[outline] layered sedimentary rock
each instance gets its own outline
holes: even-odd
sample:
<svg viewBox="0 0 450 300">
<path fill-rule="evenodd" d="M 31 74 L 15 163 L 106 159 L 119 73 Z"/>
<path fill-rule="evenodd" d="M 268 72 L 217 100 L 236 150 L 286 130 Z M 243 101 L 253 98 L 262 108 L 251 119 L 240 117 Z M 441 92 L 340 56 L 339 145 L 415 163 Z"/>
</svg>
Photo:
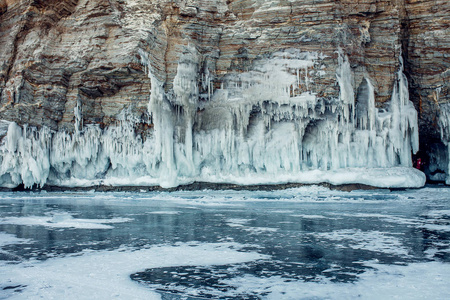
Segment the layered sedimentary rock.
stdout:
<svg viewBox="0 0 450 300">
<path fill-rule="evenodd" d="M 310 170 L 334 170 L 352 167 L 406 167 L 411 165 L 411 153 L 418 150 L 416 108 L 419 113 L 420 146 L 423 153 L 432 156 L 427 171 L 432 175 L 448 173 L 447 126 L 442 108 L 448 101 L 450 4 L 446 1 L 331 1 L 327 0 L 269 1 L 246 0 L 238 1 L 174 1 L 116 0 L 26 1 L 0 0 L 0 114 L 3 139 L 1 176 L 5 185 L 59 183 L 82 179 L 90 181 L 112 178 L 128 178 L 130 184 L 141 178 L 145 183 L 173 185 L 194 179 L 229 180 L 242 176 L 286 176 L 286 182 Z"/>
<path fill-rule="evenodd" d="M 449 153 L 447 146 L 450 140 L 448 134 L 448 117 L 447 108 L 449 101 L 450 51 L 450 39 L 449 35 L 450 29 L 450 3 L 446 1 L 409 1 L 405 7 L 406 11 L 405 26 L 404 53 L 407 60 L 406 69 L 410 81 L 411 100 L 415 103 L 419 113 L 419 121 L 421 136 L 421 148 L 424 153 L 425 161 L 425 170 L 430 179 L 441 181 L 445 179 L 450 182 L 450 171 L 448 167 Z"/>
</svg>

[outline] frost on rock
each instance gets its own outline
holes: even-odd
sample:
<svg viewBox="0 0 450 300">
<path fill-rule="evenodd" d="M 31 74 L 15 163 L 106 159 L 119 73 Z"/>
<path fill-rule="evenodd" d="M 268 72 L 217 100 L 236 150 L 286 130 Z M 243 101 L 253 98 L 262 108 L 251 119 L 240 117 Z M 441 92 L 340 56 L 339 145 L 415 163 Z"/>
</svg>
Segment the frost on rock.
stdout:
<svg viewBox="0 0 450 300">
<path fill-rule="evenodd" d="M 136 123 L 142 122 L 125 109 L 119 118 L 120 122 L 103 130 L 93 125 L 83 126 L 82 103 L 77 103 L 74 113 L 76 125 L 74 133 L 52 132 L 46 128 L 38 130 L 10 123 L 0 148 L 1 158 L 1 186 L 16 186 L 22 183 L 26 186 L 50 184 L 72 186 L 103 184 L 122 185 L 159 185 L 167 187 L 195 181 L 230 182 L 244 184 L 299 182 L 315 183 L 320 182 L 361 183 L 348 173 L 349 167 L 356 174 L 365 174 L 363 183 L 381 186 L 420 186 L 424 184 L 424 175 L 411 171 L 411 153 L 418 150 L 417 113 L 409 100 L 407 82 L 400 67 L 389 107 L 384 110 L 375 108 L 374 88 L 369 78 L 364 78 L 356 88 L 347 56 L 339 53 L 336 80 L 340 90 L 339 98 L 320 98 L 314 92 L 314 83 L 311 75 L 321 71 L 323 57 L 318 53 L 302 52 L 297 49 L 290 49 L 255 59 L 252 68 L 244 72 L 230 72 L 218 81 L 213 70 L 202 66 L 202 57 L 193 46 L 187 46 L 180 59 L 172 90 L 166 92 L 163 85 L 153 74 L 150 59 L 146 53 L 141 53 L 141 63 L 146 66 L 151 82 L 151 91 L 148 109 L 152 117 L 153 129 L 144 136 L 135 132 Z M 380 168 L 402 167 L 397 176 L 407 176 L 409 171 L 412 179 L 397 183 L 380 182 L 380 178 L 370 179 L 371 170 L 380 177 Z"/>
</svg>

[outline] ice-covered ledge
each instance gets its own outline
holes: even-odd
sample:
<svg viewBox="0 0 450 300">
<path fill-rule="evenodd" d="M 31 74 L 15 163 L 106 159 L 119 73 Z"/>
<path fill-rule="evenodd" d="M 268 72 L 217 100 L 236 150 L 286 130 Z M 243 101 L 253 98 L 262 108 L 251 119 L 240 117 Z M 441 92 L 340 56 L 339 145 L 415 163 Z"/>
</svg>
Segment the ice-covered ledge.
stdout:
<svg viewBox="0 0 450 300">
<path fill-rule="evenodd" d="M 254 177 L 256 176 L 219 178 L 211 175 L 207 181 L 212 182 L 223 182 L 244 185 L 269 184 L 283 184 L 290 183 L 313 184 L 320 184 L 327 183 L 333 185 L 360 184 L 382 188 L 419 188 L 424 186 L 426 181 L 426 177 L 424 173 L 414 168 L 406 167 L 394 167 L 390 168 L 350 168 L 324 171 L 322 170 L 316 170 L 304 171 L 294 175 L 291 174 L 272 176 L 267 175 Z"/>
<path fill-rule="evenodd" d="M 163 188 L 172 188 L 177 186 L 188 185 L 195 183 L 208 183 L 221 185 L 231 184 L 241 186 L 273 185 L 273 187 L 288 184 L 330 184 L 335 186 L 339 186 L 353 184 L 358 184 L 380 188 L 422 188 L 425 184 L 426 178 L 424 173 L 416 169 L 408 167 L 393 167 L 391 168 L 350 168 L 324 171 L 322 170 L 316 170 L 304 171 L 297 174 L 279 174 L 275 176 L 268 174 L 251 174 L 239 176 L 210 174 L 205 174 L 196 178 L 180 178 L 175 182 L 159 182 L 150 176 L 122 178 L 113 178 L 93 180 L 69 179 L 49 183 L 52 185 L 69 188 L 86 188 L 96 186 L 131 187 L 153 187 L 160 186 Z"/>
</svg>

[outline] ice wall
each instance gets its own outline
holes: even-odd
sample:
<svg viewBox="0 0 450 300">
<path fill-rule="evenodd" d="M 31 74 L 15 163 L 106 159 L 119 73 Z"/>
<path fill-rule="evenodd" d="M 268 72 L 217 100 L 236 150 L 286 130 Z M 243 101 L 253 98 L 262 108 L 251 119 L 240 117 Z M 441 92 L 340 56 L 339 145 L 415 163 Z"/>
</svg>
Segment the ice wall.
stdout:
<svg viewBox="0 0 450 300">
<path fill-rule="evenodd" d="M 72 186 L 104 184 L 133 185 L 159 185 L 166 187 L 196 181 L 233 182 L 241 184 L 299 182 L 305 181 L 303 174 L 308 174 L 308 183 L 316 175 L 316 182 L 325 181 L 323 174 L 351 168 L 373 169 L 411 166 L 411 153 L 418 150 L 417 113 L 409 100 L 407 82 L 400 66 L 389 106 L 382 110 L 375 108 L 374 89 L 370 78 L 364 78 L 356 87 L 347 56 L 339 53 L 339 66 L 336 71 L 336 81 L 340 91 L 339 98 L 320 98 L 314 93 L 313 74 L 321 75 L 323 57 L 318 53 L 303 52 L 297 49 L 289 49 L 256 59 L 251 69 L 245 72 L 230 72 L 222 79 L 215 78 L 213 69 L 201 68 L 201 56 L 193 46 L 187 46 L 179 62 L 171 91 L 165 91 L 162 84 L 153 74 L 149 57 L 141 52 L 142 63 L 147 67 L 152 86 L 148 110 L 152 117 L 153 130 L 143 134 L 136 134 L 136 124 L 143 122 L 124 109 L 119 123 L 103 130 L 94 125 L 82 126 L 82 103 L 77 103 L 74 113 L 75 129 L 74 133 L 52 132 L 46 128 L 38 130 L 10 123 L 0 148 L 1 160 L 0 185 L 11 187 L 23 183 L 28 187 L 47 184 Z"/>
</svg>

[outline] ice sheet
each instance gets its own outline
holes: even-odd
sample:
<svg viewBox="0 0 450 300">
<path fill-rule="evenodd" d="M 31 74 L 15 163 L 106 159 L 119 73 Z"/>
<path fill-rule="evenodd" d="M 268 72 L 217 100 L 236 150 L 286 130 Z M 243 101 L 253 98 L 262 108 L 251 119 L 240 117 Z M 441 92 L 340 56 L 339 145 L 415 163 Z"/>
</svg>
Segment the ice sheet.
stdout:
<svg viewBox="0 0 450 300">
<path fill-rule="evenodd" d="M 246 298 L 242 295 L 257 295 L 264 299 L 380 299 L 445 299 L 450 292 L 448 281 L 450 277 L 448 234 L 448 204 L 450 189 L 437 187 L 400 191 L 374 190 L 343 192 L 316 186 L 310 186 L 274 191 L 248 191 L 212 190 L 141 193 L 91 193 L 2 193 L 1 208 L 7 214 L 32 211 L 39 208 L 51 213 L 14 218 L 19 227 L 27 222 L 37 224 L 36 217 L 56 218 L 52 222 L 65 224 L 67 218 L 94 221 L 104 225 L 127 220 L 130 229 L 145 226 L 136 230 L 143 235 L 134 235 L 122 243 L 133 243 L 146 236 L 150 219 L 165 219 L 161 224 L 176 238 L 190 226 L 194 227 L 187 236 L 192 239 L 191 233 L 211 242 L 196 242 L 178 243 L 168 239 L 169 244 L 145 245 L 138 248 L 124 246 L 107 250 L 97 250 L 101 240 L 85 240 L 75 244 L 91 250 L 65 255 L 55 252 L 46 261 L 18 259 L 0 264 L 0 296 L 15 299 L 83 299 L 87 298 L 106 299 L 159 299 L 160 296 L 147 287 L 132 281 L 129 275 L 150 268 L 162 268 L 176 266 L 208 266 L 219 265 L 232 271 L 237 269 L 252 270 L 242 275 L 220 277 L 217 289 L 209 286 L 187 287 L 177 281 L 185 274 L 182 267 L 172 281 L 168 280 L 172 287 L 179 285 L 179 290 L 198 294 L 203 290 L 219 297 L 231 297 Z M 103 213 L 105 209 L 123 212 L 120 216 L 137 216 L 133 220 L 122 218 L 105 219 L 101 218 L 82 219 L 73 214 L 60 213 L 62 208 L 70 209 L 71 203 L 80 211 Z M 0 233 L 0 247 L 19 252 L 30 244 L 34 246 L 43 241 L 17 238 L 12 234 Z M 0 223 L 2 229 L 32 236 L 34 227 L 15 231 L 12 223 Z M 62 225 L 58 231 L 60 239 L 67 233 L 87 233 L 80 227 L 76 230 Z M 334 274 L 355 276 L 349 282 L 337 281 Z M 285 275 L 273 275 L 282 264 L 291 264 L 291 269 L 278 272 Z M 122 227 L 112 229 L 111 236 L 124 231 Z M 57 232 L 51 227 L 34 232 Z M 47 250 L 58 244 L 52 239 Z M 213 241 L 230 241 L 239 239 L 240 243 L 218 242 Z M 110 231 L 99 231 L 100 235 L 109 235 Z M 251 239 L 257 243 L 243 242 L 242 239 Z M 207 232 L 219 230 L 207 238 Z M 191 213 L 193 218 L 181 219 Z M 268 272 L 255 275 L 261 269 Z M 151 287 L 168 288 L 157 284 Z M 152 217 L 148 214 L 153 212 L 159 213 Z M 2 220 L 14 217 L 6 215 Z"/>
</svg>

